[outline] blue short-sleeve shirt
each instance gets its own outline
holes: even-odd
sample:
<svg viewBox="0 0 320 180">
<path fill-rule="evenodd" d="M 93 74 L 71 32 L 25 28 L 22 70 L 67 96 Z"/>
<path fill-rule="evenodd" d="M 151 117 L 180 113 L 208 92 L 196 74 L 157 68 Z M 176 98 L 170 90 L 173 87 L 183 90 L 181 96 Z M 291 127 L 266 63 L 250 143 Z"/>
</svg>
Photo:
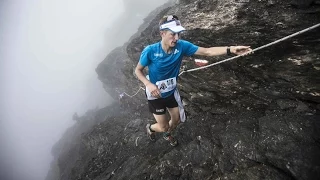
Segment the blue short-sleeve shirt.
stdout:
<svg viewBox="0 0 320 180">
<path fill-rule="evenodd" d="M 199 47 L 187 41 L 183 40 L 178 40 L 176 45 L 170 54 L 168 54 L 163 50 L 161 46 L 161 42 L 156 43 L 148 46 L 142 51 L 139 62 L 143 66 L 148 66 L 149 70 L 149 80 L 154 84 L 158 83 L 157 82 L 173 78 L 177 79 L 179 72 L 183 56 L 191 56 L 197 51 Z M 164 98 L 170 96 L 174 92 L 175 88 L 167 92 L 161 93 L 161 97 Z"/>
</svg>

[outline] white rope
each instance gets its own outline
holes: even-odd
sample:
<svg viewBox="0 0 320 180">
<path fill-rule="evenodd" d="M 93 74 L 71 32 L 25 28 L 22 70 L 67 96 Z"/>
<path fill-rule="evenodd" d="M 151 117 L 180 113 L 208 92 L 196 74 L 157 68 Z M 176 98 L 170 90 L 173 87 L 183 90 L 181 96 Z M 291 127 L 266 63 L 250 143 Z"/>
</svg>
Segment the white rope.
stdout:
<svg viewBox="0 0 320 180">
<path fill-rule="evenodd" d="M 142 87 L 140 87 L 135 94 L 131 95 L 130 95 L 125 92 L 122 94 L 124 94 L 130 97 L 131 98 L 137 95 L 141 89 L 144 90 L 146 90 Z"/>
<path fill-rule="evenodd" d="M 190 69 L 186 71 L 183 70 L 179 75 L 179 76 L 183 74 L 185 72 L 190 72 L 195 71 L 217 65 L 224 62 L 230 61 L 243 56 L 248 55 L 246 54 L 251 53 L 262 49 L 278 43 L 285 40 L 293 37 L 303 33 L 312 29 L 316 28 L 320 26 L 320 23 L 319 23 L 315 25 L 300 31 L 285 37 L 270 43 L 260 47 L 254 49 L 250 52 L 240 55 L 229 58 L 221 61 L 204 66 L 192 69 Z"/>
<path fill-rule="evenodd" d="M 183 70 L 178 76 L 182 75 L 183 73 L 188 72 L 196 71 L 198 70 L 207 68 L 213 66 L 229 61 L 233 60 L 240 57 L 244 56 L 248 54 L 262 49 L 278 43 L 280 42 L 288 39 L 303 33 L 316 28 L 320 26 L 320 23 L 319 23 L 315 25 L 300 31 L 285 37 L 270 43 L 259 47 L 254 49 L 251 51 L 247 53 L 240 55 L 235 56 L 221 61 L 204 66 L 192 69 L 190 69 L 186 71 Z M 142 87 L 140 87 L 137 92 L 133 95 L 130 95 L 125 92 L 123 93 L 126 95 L 130 97 L 131 98 L 137 95 L 141 89 L 146 90 Z"/>
</svg>

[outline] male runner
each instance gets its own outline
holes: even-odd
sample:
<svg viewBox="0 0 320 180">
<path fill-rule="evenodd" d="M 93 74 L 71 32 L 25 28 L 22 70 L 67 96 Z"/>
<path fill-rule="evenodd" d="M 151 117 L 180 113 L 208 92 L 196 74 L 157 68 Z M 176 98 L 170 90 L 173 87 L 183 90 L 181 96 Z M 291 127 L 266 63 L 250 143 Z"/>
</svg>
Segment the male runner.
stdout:
<svg viewBox="0 0 320 180">
<path fill-rule="evenodd" d="M 150 112 L 155 116 L 156 123 L 151 125 L 147 123 L 147 133 L 150 139 L 153 141 L 155 140 L 155 132 L 163 132 L 164 139 L 168 140 L 172 146 L 176 146 L 178 143 L 176 139 L 172 137 L 171 133 L 180 122 L 185 120 L 184 112 L 180 96 L 177 90 L 177 80 L 183 56 L 201 55 L 204 56 L 216 56 L 226 54 L 230 55 L 231 53 L 238 55 L 247 53 L 251 51 L 250 46 L 239 46 L 217 47 L 203 48 L 205 47 L 199 47 L 187 41 L 179 39 L 180 32 L 185 31 L 176 15 L 170 15 L 162 18 L 159 24 L 161 39 L 161 41 L 154 44 L 149 45 L 142 51 L 139 62 L 136 67 L 135 72 L 138 78 L 146 87 L 146 93 Z M 148 79 L 143 72 L 143 69 L 148 66 L 149 72 Z M 171 118 L 169 121 L 166 115 L 166 110 L 168 110 Z"/>
</svg>

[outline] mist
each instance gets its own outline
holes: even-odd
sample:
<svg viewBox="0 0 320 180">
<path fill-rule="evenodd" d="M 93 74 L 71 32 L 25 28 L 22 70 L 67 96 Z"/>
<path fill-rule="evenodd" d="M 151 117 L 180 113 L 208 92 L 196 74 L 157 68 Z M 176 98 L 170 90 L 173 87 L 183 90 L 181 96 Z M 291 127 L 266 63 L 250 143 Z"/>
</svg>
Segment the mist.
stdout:
<svg viewBox="0 0 320 180">
<path fill-rule="evenodd" d="M 116 21 L 125 11 L 124 1 L 115 0 L 111 1 L 99 0 L 90 1 L 84 0 L 30 0 L 26 1 L 16 0 L 1 0 L 0 5 L 0 47 L 1 87 L 0 96 L 1 100 L 0 137 L 1 148 L 0 155 L 0 180 L 39 180 L 44 179 L 48 171 L 52 157 L 50 152 L 53 144 L 59 140 L 63 132 L 73 124 L 72 116 L 76 111 L 80 116 L 90 109 L 103 107 L 113 102 L 104 90 L 101 83 L 97 78 L 95 69 L 113 47 L 121 45 L 125 39 L 129 38 L 137 29 L 129 29 L 125 31 L 128 37 L 121 36 L 122 40 L 112 41 L 108 40 L 109 34 L 116 34 L 112 28 Z M 150 0 L 153 8 L 162 4 L 165 0 L 160 1 Z M 137 25 L 142 22 L 143 17 L 139 17 L 141 21 Z M 141 8 L 149 8 L 145 6 Z"/>
</svg>

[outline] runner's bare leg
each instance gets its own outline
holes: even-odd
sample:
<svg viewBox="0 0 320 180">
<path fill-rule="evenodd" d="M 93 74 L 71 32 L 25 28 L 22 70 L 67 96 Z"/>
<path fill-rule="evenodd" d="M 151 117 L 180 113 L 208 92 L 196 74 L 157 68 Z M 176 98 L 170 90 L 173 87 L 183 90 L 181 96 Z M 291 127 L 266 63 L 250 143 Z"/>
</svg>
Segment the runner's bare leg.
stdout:
<svg viewBox="0 0 320 180">
<path fill-rule="evenodd" d="M 160 115 L 153 114 L 155 118 L 157 123 L 151 125 L 151 129 L 156 132 L 167 132 L 169 128 L 169 124 L 167 115 L 166 114 Z"/>
<path fill-rule="evenodd" d="M 168 108 L 169 114 L 170 112 L 171 120 L 169 121 L 169 125 L 168 132 L 170 133 L 175 129 L 180 122 L 180 118 L 179 107 L 174 107 L 176 108 Z"/>
</svg>

